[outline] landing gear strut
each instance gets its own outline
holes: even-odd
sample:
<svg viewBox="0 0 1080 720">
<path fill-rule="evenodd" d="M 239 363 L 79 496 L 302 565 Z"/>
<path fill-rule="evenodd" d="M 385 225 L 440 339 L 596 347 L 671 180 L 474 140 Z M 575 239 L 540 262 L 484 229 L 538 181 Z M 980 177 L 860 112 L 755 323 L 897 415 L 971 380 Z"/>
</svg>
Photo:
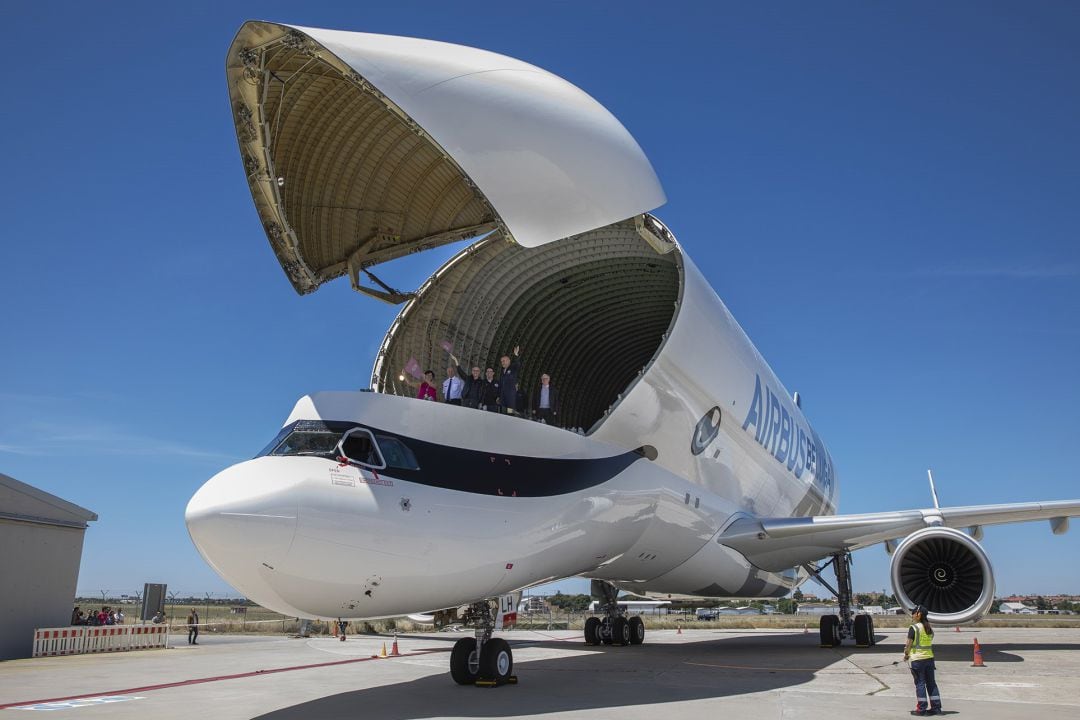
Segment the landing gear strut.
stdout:
<svg viewBox="0 0 1080 720">
<path fill-rule="evenodd" d="M 470 604 L 463 615 L 464 624 L 475 628 L 475 636 L 463 638 L 456 642 L 451 652 L 450 665 L 450 673 L 455 683 L 491 686 L 517 682 L 517 678 L 512 674 L 513 662 L 511 647 L 504 639 L 492 637 L 495 625 L 495 620 L 491 605 L 487 600 Z"/>
<path fill-rule="evenodd" d="M 821 648 L 831 648 L 840 645 L 843 639 L 854 637 L 857 647 L 868 647 L 876 643 L 872 617 L 866 614 L 854 615 L 852 608 L 853 595 L 851 583 L 851 552 L 839 552 L 832 555 L 830 560 L 821 567 L 804 566 L 816 580 L 837 597 L 839 615 L 822 615 L 819 628 Z M 820 574 L 829 564 L 833 565 L 838 588 L 833 588 Z"/>
<path fill-rule="evenodd" d="M 603 613 L 603 617 L 590 617 L 585 620 L 584 637 L 586 645 L 639 645 L 643 643 L 645 634 L 644 623 L 639 616 L 627 617 L 625 612 L 617 603 L 617 588 L 609 583 L 598 580 L 591 580 L 591 594 L 599 599 L 599 611 Z"/>
</svg>

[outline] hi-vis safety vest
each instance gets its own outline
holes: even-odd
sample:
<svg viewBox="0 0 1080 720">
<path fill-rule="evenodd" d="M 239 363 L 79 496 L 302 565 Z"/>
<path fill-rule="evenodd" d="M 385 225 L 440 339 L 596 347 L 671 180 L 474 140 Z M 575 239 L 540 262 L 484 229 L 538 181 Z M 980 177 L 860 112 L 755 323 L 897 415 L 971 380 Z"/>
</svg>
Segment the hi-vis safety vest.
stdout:
<svg viewBox="0 0 1080 720">
<path fill-rule="evenodd" d="M 915 635 L 909 656 L 913 660 L 921 660 L 932 659 L 934 656 L 932 648 L 933 636 L 926 633 L 921 622 L 911 625 Z"/>
</svg>

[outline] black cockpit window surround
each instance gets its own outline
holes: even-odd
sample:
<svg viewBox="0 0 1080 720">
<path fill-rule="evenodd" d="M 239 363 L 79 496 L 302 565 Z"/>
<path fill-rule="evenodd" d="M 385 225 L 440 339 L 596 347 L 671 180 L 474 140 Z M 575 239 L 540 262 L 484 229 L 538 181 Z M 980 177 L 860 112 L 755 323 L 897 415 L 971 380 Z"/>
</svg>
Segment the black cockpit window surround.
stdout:
<svg viewBox="0 0 1080 720">
<path fill-rule="evenodd" d="M 599 458 L 555 458 L 509 455 L 438 444 L 352 422 L 303 420 L 287 426 L 279 435 L 287 438 L 293 432 L 329 431 L 337 434 L 339 439 L 354 430 L 372 434 L 382 452 L 387 473 L 393 478 L 422 485 L 469 493 L 513 497 L 548 497 L 562 495 L 598 486 L 612 479 L 635 462 L 649 457 L 640 450 Z M 327 460 L 339 461 L 335 452 L 325 456 Z"/>
<path fill-rule="evenodd" d="M 349 422 L 301 420 L 287 425 L 275 437 L 256 457 L 271 456 L 297 456 L 301 455 L 322 457 L 337 461 L 339 457 L 338 446 L 343 436 L 357 429 L 369 430 L 358 424 Z M 385 463 L 385 468 L 409 471 L 420 471 L 420 465 L 414 453 L 407 443 L 399 438 L 379 433 L 374 434 L 378 456 L 376 462 L 370 462 L 371 446 L 369 438 L 354 434 L 346 441 L 345 454 L 350 459 L 377 467 Z"/>
</svg>

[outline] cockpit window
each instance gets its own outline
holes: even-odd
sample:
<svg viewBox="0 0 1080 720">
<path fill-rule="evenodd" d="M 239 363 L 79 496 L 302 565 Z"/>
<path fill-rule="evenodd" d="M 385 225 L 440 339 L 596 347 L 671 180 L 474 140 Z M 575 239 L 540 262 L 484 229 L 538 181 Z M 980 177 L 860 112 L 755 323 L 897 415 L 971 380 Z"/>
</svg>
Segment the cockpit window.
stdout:
<svg viewBox="0 0 1080 720">
<path fill-rule="evenodd" d="M 370 430 L 347 422 L 302 420 L 293 423 L 282 429 L 270 444 L 259 453 L 258 457 L 269 455 L 278 456 L 295 456 L 299 455 L 325 457 L 337 460 L 341 454 L 354 462 L 378 469 L 387 468 L 414 471 L 420 470 L 420 465 L 414 453 L 401 439 L 383 434 L 374 436 Z"/>
<path fill-rule="evenodd" d="M 377 469 L 382 469 L 387 466 L 380 452 L 379 446 L 371 432 L 363 428 L 356 428 L 347 432 L 340 442 L 341 454 L 352 462 Z"/>
<path fill-rule="evenodd" d="M 413 452 L 402 441 L 379 434 L 377 441 L 385 461 L 388 467 L 407 470 L 420 470 L 419 464 Z"/>
<path fill-rule="evenodd" d="M 332 456 L 340 438 L 340 434 L 331 432 L 307 431 L 298 430 L 289 434 L 270 454 L 275 455 L 313 455 Z"/>
</svg>

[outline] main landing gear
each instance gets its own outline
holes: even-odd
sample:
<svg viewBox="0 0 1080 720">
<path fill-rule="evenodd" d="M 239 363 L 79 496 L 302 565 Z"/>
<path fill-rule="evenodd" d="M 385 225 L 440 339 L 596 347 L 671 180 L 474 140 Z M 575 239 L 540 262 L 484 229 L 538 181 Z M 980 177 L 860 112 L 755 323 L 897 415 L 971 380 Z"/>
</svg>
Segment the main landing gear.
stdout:
<svg viewBox="0 0 1080 720">
<path fill-rule="evenodd" d="M 591 594 L 600 599 L 599 608 L 604 617 L 590 617 L 586 619 L 584 627 L 584 637 L 586 645 L 639 645 L 643 643 L 645 634 L 644 622 L 639 616 L 627 617 L 624 610 L 620 608 L 617 602 L 617 589 L 609 583 L 598 580 L 591 580 Z"/>
<path fill-rule="evenodd" d="M 450 656 L 450 673 L 456 683 L 464 685 L 493 686 L 517 682 L 517 678 L 512 674 L 513 660 L 511 648 L 506 640 L 492 637 L 496 621 L 488 600 L 470 604 L 463 616 L 464 623 L 475 628 L 475 637 L 462 638 L 455 643 Z"/>
<path fill-rule="evenodd" d="M 853 597 L 850 572 L 851 555 L 848 551 L 832 554 L 832 559 L 819 568 L 805 566 L 812 576 L 837 597 L 839 615 L 825 615 L 821 617 L 819 627 L 821 648 L 838 647 L 843 639 L 854 637 L 857 647 L 865 648 L 876 644 L 876 640 L 872 616 L 866 614 L 854 615 L 852 609 Z M 820 574 L 829 564 L 833 564 L 838 588 L 833 588 Z"/>
</svg>

